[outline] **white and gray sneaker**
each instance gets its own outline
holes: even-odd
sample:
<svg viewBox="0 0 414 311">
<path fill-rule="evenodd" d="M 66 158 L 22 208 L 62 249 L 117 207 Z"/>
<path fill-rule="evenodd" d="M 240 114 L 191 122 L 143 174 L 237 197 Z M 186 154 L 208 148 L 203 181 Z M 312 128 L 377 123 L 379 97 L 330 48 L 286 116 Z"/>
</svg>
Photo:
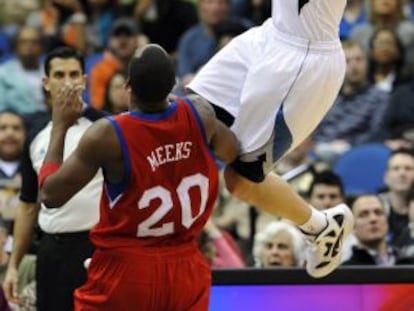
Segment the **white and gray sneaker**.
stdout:
<svg viewBox="0 0 414 311">
<path fill-rule="evenodd" d="M 308 246 L 306 252 L 306 270 L 309 275 L 315 278 L 320 278 L 329 274 L 339 266 L 341 260 L 343 247 L 343 242 L 349 235 L 353 229 L 354 225 L 354 220 L 353 215 L 349 207 L 343 203 L 332 208 L 323 211 L 326 216 L 328 224 L 327 227 L 316 236 L 307 236 Z"/>
</svg>

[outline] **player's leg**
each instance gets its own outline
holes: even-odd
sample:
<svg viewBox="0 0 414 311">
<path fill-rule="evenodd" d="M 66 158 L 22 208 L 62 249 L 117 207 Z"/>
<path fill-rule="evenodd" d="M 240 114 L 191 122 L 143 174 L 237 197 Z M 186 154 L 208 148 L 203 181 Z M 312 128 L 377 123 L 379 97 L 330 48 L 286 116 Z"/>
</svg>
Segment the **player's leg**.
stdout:
<svg viewBox="0 0 414 311">
<path fill-rule="evenodd" d="M 134 251 L 126 252 L 123 250 L 105 251 L 97 250 L 93 256 L 88 269 L 88 278 L 85 284 L 76 290 L 74 295 L 75 301 L 75 311 L 108 311 L 117 310 L 121 311 L 138 310 L 146 311 L 155 310 L 158 295 L 162 289 L 156 288 L 154 280 L 154 260 L 148 262 L 141 260 L 139 255 L 133 257 Z"/>
<path fill-rule="evenodd" d="M 340 244 L 343 236 L 348 235 L 353 225 L 352 215 L 347 207 L 340 206 L 326 214 L 311 207 L 291 189 L 289 185 L 274 173 L 265 176 L 269 168 L 269 164 L 297 146 L 314 130 L 331 106 L 341 86 L 345 68 L 343 56 L 340 46 L 333 46 L 300 47 L 301 43 L 296 46 L 284 46 L 282 40 L 273 52 L 263 56 L 261 64 L 250 70 L 247 75 L 238 116 L 233 127 L 237 135 L 241 140 L 244 153 L 232 167 L 227 168 L 225 176 L 227 185 L 232 194 L 274 215 L 286 218 L 294 222 L 304 231 L 312 235 L 311 239 L 318 245 L 308 256 L 308 273 L 318 278 L 329 273 L 339 265 L 340 253 Z M 331 230 L 334 234 L 333 240 L 328 234 Z M 265 46 L 262 50 L 267 53 Z M 274 123 L 269 125 L 269 120 Z"/>
<path fill-rule="evenodd" d="M 353 228 L 353 220 L 352 213 L 346 205 L 340 205 L 323 212 L 319 211 L 311 206 L 294 191 L 289 184 L 273 173 L 268 174 L 262 182 L 258 183 L 253 182 L 242 176 L 231 167 L 227 167 L 225 173 L 225 180 L 230 192 L 235 196 L 267 212 L 272 215 L 282 217 L 288 219 L 298 225 L 307 237 L 311 245 L 307 253 L 307 270 L 310 275 L 314 277 L 323 277 L 330 273 L 339 265 L 342 252 L 342 244 L 344 239 L 349 235 Z"/>
</svg>

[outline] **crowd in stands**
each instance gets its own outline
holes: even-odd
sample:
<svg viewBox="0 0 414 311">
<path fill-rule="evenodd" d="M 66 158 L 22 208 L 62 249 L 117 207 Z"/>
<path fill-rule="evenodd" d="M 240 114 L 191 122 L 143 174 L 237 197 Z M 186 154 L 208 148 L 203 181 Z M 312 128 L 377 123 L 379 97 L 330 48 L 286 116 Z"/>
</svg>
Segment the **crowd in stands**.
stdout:
<svg viewBox="0 0 414 311">
<path fill-rule="evenodd" d="M 414 263 L 414 0 L 348 0 L 340 31 L 347 64 L 346 76 L 341 90 L 331 110 L 312 136 L 278 163 L 275 170 L 293 185 L 297 191 L 318 209 L 326 209 L 347 201 L 355 216 L 354 234 L 346 243 L 343 265 L 365 265 L 388 266 Z M 65 45 L 75 47 L 85 55 L 88 86 L 83 95 L 85 101 L 92 107 L 116 114 L 127 110 L 126 67 L 136 48 L 149 43 L 158 43 L 168 51 L 176 65 L 176 83 L 174 94 L 186 96 L 185 86 L 211 57 L 234 37 L 250 28 L 260 24 L 270 16 L 271 0 L 0 0 L 0 138 L 0 283 L 4 277 L 13 243 L 13 230 L 22 178 L 19 163 L 26 136 L 49 116 L 50 101 L 42 87 L 44 56 L 55 47 Z M 252 206 L 231 197 L 223 186 L 211 219 L 199 239 L 199 245 L 214 268 L 276 267 L 303 267 L 304 242 L 294 226 L 280 219 L 275 219 Z M 369 186 L 348 192 L 343 176 L 335 170 L 337 161 L 357 145 L 380 144 L 389 151 L 380 187 L 373 192 Z M 30 252 L 18 271 L 22 280 L 19 285 L 26 293 L 26 303 L 15 310 L 33 310 L 34 272 L 36 240 L 41 233 L 37 227 Z M 352 169 L 357 171 L 363 169 L 356 164 Z"/>
</svg>

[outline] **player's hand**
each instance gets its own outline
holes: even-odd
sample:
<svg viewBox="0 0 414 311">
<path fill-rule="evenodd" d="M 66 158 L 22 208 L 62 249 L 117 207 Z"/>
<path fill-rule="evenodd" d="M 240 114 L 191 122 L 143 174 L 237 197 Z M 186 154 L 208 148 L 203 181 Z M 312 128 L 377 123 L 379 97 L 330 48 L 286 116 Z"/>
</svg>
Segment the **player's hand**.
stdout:
<svg viewBox="0 0 414 311">
<path fill-rule="evenodd" d="M 16 304 L 20 304 L 22 300 L 18 296 L 18 272 L 16 268 L 9 267 L 6 274 L 5 279 L 3 283 L 3 287 L 6 298 L 8 302 Z"/>
<path fill-rule="evenodd" d="M 52 112 L 52 121 L 54 126 L 63 126 L 67 128 L 74 124 L 81 115 L 84 108 L 84 104 L 81 98 L 81 94 L 84 88 L 83 84 L 73 84 L 67 83 L 62 87 L 57 95 L 56 101 L 51 105 L 53 105 Z"/>
</svg>

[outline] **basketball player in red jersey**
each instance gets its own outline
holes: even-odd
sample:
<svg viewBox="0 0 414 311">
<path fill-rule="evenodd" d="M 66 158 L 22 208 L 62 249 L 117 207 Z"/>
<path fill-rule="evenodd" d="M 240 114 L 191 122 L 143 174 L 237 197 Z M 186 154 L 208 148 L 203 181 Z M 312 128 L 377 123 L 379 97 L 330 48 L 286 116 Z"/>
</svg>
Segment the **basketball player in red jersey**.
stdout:
<svg viewBox="0 0 414 311">
<path fill-rule="evenodd" d="M 166 52 L 158 45 L 150 45 L 138 51 L 130 63 L 128 84 L 131 92 L 130 112 L 99 121 L 84 134 L 76 150 L 69 159 L 62 163 L 62 151 L 67 130 L 78 118 L 82 106 L 76 99 L 79 92 L 76 86 L 68 86 L 65 90 L 67 101 L 59 103 L 53 109 L 53 126 L 49 148 L 39 175 L 42 200 L 48 208 L 57 208 L 66 202 L 90 180 L 101 168 L 105 178 L 100 205 L 100 221 L 91 231 L 91 239 L 97 247 L 89 266 L 87 283 L 75 291 L 75 310 L 194 311 L 207 311 L 211 280 L 210 267 L 198 249 L 194 238 L 202 229 L 210 215 L 218 193 L 218 175 L 215 159 L 209 147 L 225 162 L 232 162 L 238 154 L 238 144 L 235 137 L 227 127 L 217 121 L 210 105 L 197 96 L 168 102 L 167 97 L 175 82 L 174 68 Z"/>
</svg>

